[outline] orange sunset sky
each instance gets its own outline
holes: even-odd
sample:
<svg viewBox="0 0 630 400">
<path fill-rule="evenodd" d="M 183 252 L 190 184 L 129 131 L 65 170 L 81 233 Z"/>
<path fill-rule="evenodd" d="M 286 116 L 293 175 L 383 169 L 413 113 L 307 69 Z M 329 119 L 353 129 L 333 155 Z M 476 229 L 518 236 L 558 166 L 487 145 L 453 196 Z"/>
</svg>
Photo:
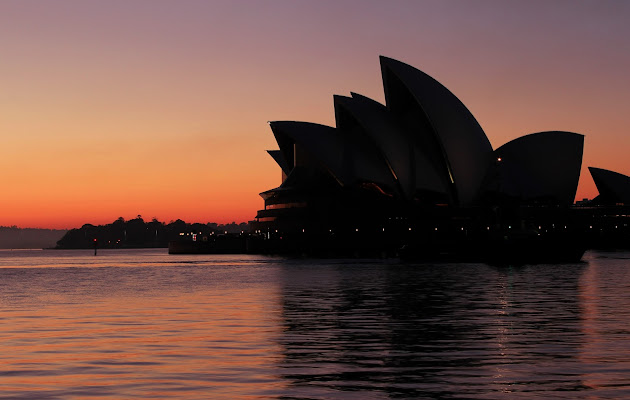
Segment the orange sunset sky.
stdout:
<svg viewBox="0 0 630 400">
<path fill-rule="evenodd" d="M 525 134 L 548 130 L 565 130 L 585 134 L 585 151 L 577 199 L 598 194 L 586 166 L 592 166 L 630 173 L 630 1 L 327 1 L 230 0 L 226 1 L 16 1 L 0 1 L 0 165 L 1 169 L 0 226 L 71 228 L 87 223 L 105 224 L 119 217 L 170 220 L 180 218 L 190 222 L 239 222 L 251 220 L 264 204 L 258 193 L 280 184 L 280 170 L 264 150 L 277 148 L 267 120 L 298 120 L 334 125 L 333 94 L 347 95 L 351 90 L 384 102 L 378 55 L 384 55 L 411 64 L 437 79 L 462 100 L 483 127 L 494 148 Z"/>
</svg>

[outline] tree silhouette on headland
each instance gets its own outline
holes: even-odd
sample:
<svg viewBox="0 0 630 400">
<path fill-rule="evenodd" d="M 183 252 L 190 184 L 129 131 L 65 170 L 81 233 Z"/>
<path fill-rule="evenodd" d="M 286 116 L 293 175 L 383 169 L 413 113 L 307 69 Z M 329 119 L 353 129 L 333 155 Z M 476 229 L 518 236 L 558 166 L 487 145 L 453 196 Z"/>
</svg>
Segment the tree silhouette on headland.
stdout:
<svg viewBox="0 0 630 400">
<path fill-rule="evenodd" d="M 169 241 L 180 239 L 182 233 L 200 233 L 206 235 L 215 234 L 248 232 L 249 228 L 248 223 L 235 223 L 225 224 L 209 223 L 205 224 L 197 223 L 188 223 L 180 219 L 166 223 L 160 221 L 155 218 L 146 223 L 140 214 L 135 218 L 127 221 L 122 217 L 107 225 L 98 225 L 86 224 L 79 228 L 68 231 L 57 243 L 56 249 L 85 249 L 94 247 L 95 239 L 99 248 L 148 248 L 167 247 Z"/>
</svg>

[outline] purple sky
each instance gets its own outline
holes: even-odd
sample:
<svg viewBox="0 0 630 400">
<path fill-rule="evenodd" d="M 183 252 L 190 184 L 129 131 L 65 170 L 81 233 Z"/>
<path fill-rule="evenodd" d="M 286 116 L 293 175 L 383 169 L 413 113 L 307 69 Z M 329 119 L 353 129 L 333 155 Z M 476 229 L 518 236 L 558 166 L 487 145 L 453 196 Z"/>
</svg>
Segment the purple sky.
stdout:
<svg viewBox="0 0 630 400">
<path fill-rule="evenodd" d="M 521 135 L 546 130 L 566 130 L 585 134 L 584 168 L 577 198 L 597 195 L 586 166 L 595 166 L 629 174 L 630 90 L 630 3 L 617 1 L 389 1 L 4 1 L 0 2 L 0 163 L 6 194 L 0 198 L 0 225 L 67 227 L 110 222 L 120 216 L 222 222 L 249 220 L 263 204 L 257 193 L 278 185 L 280 172 L 264 150 L 277 147 L 265 121 L 286 119 L 334 124 L 332 96 L 355 91 L 383 102 L 378 55 L 384 55 L 406 62 L 433 76 L 460 98 L 477 119 L 495 148 Z"/>
</svg>

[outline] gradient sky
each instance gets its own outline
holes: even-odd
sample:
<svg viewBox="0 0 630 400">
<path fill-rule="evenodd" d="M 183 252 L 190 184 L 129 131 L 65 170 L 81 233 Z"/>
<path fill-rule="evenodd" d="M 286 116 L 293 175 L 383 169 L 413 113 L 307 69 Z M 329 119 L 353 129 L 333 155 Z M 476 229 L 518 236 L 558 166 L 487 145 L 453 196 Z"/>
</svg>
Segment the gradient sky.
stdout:
<svg viewBox="0 0 630 400">
<path fill-rule="evenodd" d="M 164 221 L 180 218 L 190 222 L 240 222 L 252 219 L 264 203 L 257 193 L 278 186 L 281 172 L 264 150 L 277 148 L 267 120 L 299 120 L 334 125 L 333 94 L 347 95 L 351 90 L 384 102 L 378 55 L 384 55 L 411 64 L 437 79 L 462 100 L 483 127 L 494 148 L 525 134 L 548 130 L 566 130 L 585 134 L 584 162 L 577 198 L 594 197 L 597 192 L 586 166 L 597 166 L 630 175 L 630 1 L 345 1 L 341 0 L 293 1 L 141 1 L 16 1 L 0 0 L 0 165 L 1 169 L 0 224 L 26 227 L 71 228 L 87 223 L 102 224 L 139 215 Z"/>
</svg>

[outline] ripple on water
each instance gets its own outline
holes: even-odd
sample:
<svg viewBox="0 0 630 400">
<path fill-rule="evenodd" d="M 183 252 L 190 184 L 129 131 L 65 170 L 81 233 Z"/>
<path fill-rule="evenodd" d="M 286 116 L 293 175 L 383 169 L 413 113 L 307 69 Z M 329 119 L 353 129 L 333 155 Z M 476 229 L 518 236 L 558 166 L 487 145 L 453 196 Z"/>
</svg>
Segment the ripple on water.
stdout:
<svg viewBox="0 0 630 400">
<path fill-rule="evenodd" d="M 145 398 L 231 399 L 240 398 L 318 399 L 445 398 L 617 398 L 630 397 L 630 298 L 630 273 L 626 272 L 628 254 L 587 253 L 582 264 L 493 267 L 481 264 L 404 265 L 389 261 L 347 260 L 308 260 L 245 256 L 190 256 L 173 258 L 158 251 L 106 252 L 96 260 L 81 253 L 21 255 L 13 261 L 5 254 L 0 255 L 0 340 L 4 346 L 0 359 L 0 398 L 22 399 Z"/>
</svg>

